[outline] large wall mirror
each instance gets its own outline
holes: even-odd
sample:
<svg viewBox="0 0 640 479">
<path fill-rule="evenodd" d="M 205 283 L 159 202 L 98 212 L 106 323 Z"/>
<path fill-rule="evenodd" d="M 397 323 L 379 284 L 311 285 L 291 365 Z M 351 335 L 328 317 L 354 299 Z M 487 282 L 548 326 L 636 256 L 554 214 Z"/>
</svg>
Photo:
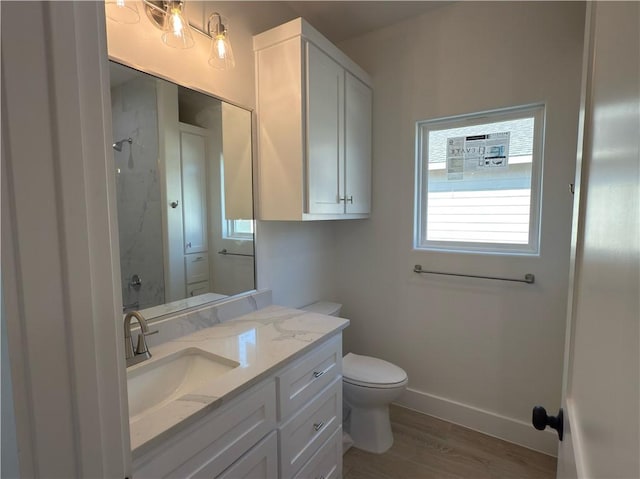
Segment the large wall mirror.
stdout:
<svg viewBox="0 0 640 479">
<path fill-rule="evenodd" d="M 255 289 L 255 280 L 251 129 L 251 112 L 202 93 L 177 85 L 110 61 L 114 168 L 116 187 L 121 264 L 123 311 L 141 310 L 148 319 Z"/>
</svg>

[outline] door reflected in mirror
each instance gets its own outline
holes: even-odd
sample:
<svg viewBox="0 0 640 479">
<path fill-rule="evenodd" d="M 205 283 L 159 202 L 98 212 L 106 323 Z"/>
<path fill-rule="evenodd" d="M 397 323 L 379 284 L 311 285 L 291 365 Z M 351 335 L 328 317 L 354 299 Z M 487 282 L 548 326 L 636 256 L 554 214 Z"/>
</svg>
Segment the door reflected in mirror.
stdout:
<svg viewBox="0 0 640 479">
<path fill-rule="evenodd" d="M 110 61 L 114 164 L 119 232 L 123 311 L 142 310 L 145 317 L 152 318 L 255 289 L 254 234 L 251 129 L 251 112 L 209 96 Z"/>
</svg>

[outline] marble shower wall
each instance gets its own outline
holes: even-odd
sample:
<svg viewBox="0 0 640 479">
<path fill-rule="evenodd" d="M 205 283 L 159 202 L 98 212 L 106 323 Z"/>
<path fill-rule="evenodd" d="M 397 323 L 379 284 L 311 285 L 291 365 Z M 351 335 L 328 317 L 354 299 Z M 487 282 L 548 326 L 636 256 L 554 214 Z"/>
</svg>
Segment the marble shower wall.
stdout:
<svg viewBox="0 0 640 479">
<path fill-rule="evenodd" d="M 116 181 L 122 284 L 122 297 L 125 307 L 131 305 L 130 309 L 141 309 L 165 303 L 164 286 L 162 229 L 161 214 L 161 189 L 158 165 L 158 145 L 159 141 L 155 79 L 142 78 L 129 81 L 113 88 L 111 92 L 114 142 L 131 137 L 133 141 L 123 143 L 121 152 L 113 150 Z M 141 279 L 141 287 L 130 286 L 131 280 L 136 273 Z"/>
</svg>

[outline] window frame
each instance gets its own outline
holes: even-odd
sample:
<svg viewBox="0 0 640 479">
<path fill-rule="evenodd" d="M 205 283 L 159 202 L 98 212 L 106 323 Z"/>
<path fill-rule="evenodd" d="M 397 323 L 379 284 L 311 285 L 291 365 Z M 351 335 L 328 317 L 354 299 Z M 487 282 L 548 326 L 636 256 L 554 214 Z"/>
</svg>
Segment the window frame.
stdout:
<svg viewBox="0 0 640 479">
<path fill-rule="evenodd" d="M 542 203 L 542 178 L 544 159 L 544 141 L 546 117 L 546 105 L 542 103 L 531 104 L 497 109 L 474 113 L 416 121 L 415 174 L 415 198 L 413 248 L 418 251 L 428 251 L 504 255 L 540 256 L 541 211 Z M 429 176 L 428 157 L 423 160 L 423 153 L 429 149 L 429 132 L 514 120 L 534 117 L 529 219 L 529 236 L 527 244 L 430 240 L 426 240 L 428 201 L 428 184 Z M 426 238 L 421 238 L 424 230 Z"/>
<path fill-rule="evenodd" d="M 223 238 L 228 239 L 242 241 L 253 241 L 255 232 L 255 224 L 254 220 L 242 220 L 224 219 L 223 222 Z M 253 233 L 245 233 L 236 231 L 236 221 L 251 221 L 252 225 Z"/>
</svg>

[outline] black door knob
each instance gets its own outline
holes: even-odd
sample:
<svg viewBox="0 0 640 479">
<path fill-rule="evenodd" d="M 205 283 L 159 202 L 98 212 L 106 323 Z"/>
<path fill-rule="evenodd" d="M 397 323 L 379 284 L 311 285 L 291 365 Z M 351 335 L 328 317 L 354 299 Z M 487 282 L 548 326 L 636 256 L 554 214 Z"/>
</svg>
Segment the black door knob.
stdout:
<svg viewBox="0 0 640 479">
<path fill-rule="evenodd" d="M 563 411 L 561 407 L 557 416 L 548 416 L 546 409 L 540 406 L 534 406 L 532 413 L 532 423 L 535 428 L 539 430 L 544 430 L 548 426 L 557 431 L 560 441 L 563 441 Z"/>
</svg>

